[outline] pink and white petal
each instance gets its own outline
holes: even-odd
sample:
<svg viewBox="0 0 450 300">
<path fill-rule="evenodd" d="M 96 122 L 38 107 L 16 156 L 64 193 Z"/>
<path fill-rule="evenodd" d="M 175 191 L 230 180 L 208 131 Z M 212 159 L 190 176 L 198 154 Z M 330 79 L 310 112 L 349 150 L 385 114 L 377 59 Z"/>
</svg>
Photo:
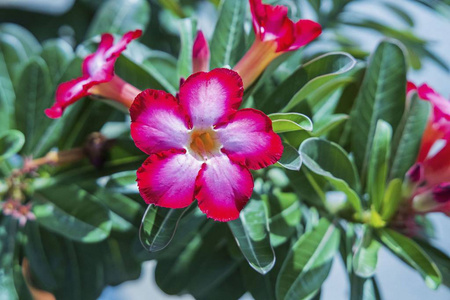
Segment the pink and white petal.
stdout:
<svg viewBox="0 0 450 300">
<path fill-rule="evenodd" d="M 261 111 L 254 109 L 242 109 L 230 117 L 228 121 L 218 125 L 216 128 L 219 140 L 223 144 L 222 152 L 226 153 L 231 160 L 238 163 L 246 166 L 251 169 L 258 169 L 263 168 L 275 163 L 281 158 L 283 151 L 283 146 L 280 137 L 273 131 L 271 120 Z"/>
<path fill-rule="evenodd" d="M 59 85 L 56 91 L 56 99 L 52 107 L 45 110 L 45 114 L 50 118 L 55 119 L 61 117 L 65 109 L 72 104 L 78 100 L 91 94 L 87 91 L 95 84 L 89 77 L 80 77 L 67 82 L 65 82 Z"/>
<path fill-rule="evenodd" d="M 224 118 L 235 112 L 241 104 L 243 92 L 243 85 L 241 77 L 234 71 L 228 69 L 220 68 L 211 71 L 207 73 L 203 72 L 196 73 L 188 77 L 181 87 L 178 95 L 180 104 L 189 115 L 193 126 L 202 128 L 209 127 L 214 125 Z"/>
<path fill-rule="evenodd" d="M 128 32 L 123 35 L 121 39 L 106 52 L 109 59 L 116 58 L 125 50 L 129 43 L 138 38 L 142 35 L 142 30 L 138 29 L 137 30 L 131 31 Z"/>
<path fill-rule="evenodd" d="M 442 120 L 447 123 L 450 119 L 450 101 L 446 99 L 432 89 L 432 88 L 425 84 L 422 84 L 418 89 L 418 93 L 420 98 L 430 101 L 432 103 L 433 107 L 434 122 L 439 122 Z"/>
<path fill-rule="evenodd" d="M 181 151 L 171 151 L 163 153 L 151 155 L 137 171 L 137 181 L 139 190 L 141 195 L 147 204 L 154 204 L 158 206 L 170 208 L 179 208 L 186 207 L 191 204 L 194 199 L 195 183 L 203 162 L 197 160 L 188 154 Z"/>
<path fill-rule="evenodd" d="M 311 42 L 319 36 L 322 32 L 322 28 L 320 24 L 310 20 L 299 20 L 295 25 L 295 40 L 292 44 L 287 50 L 291 51 L 299 48 Z"/>
<path fill-rule="evenodd" d="M 149 89 L 140 93 L 134 101 L 130 109 L 131 122 L 131 135 L 137 147 L 146 153 L 151 154 L 174 149 L 182 149 L 188 144 L 189 136 L 189 122 L 186 114 L 178 104 L 174 96 L 163 91 L 153 90 Z"/>
<path fill-rule="evenodd" d="M 251 196 L 253 189 L 253 179 L 249 170 L 244 166 L 234 163 L 225 155 L 220 155 L 211 158 L 203 165 L 196 182 L 196 197 L 200 210 L 205 213 L 208 217 L 218 221 L 230 221 L 238 218 L 240 212 L 246 204 Z"/>
</svg>

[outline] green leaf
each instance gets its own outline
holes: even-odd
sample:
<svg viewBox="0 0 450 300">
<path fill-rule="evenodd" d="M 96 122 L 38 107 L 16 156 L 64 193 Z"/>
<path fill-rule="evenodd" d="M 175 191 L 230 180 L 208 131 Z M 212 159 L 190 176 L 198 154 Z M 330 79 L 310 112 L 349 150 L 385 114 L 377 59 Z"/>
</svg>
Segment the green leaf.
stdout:
<svg viewBox="0 0 450 300">
<path fill-rule="evenodd" d="M 390 150 L 390 145 L 392 137 L 392 128 L 388 123 L 382 120 L 378 120 L 371 151 L 370 152 L 367 182 L 367 188 L 371 202 L 374 207 L 375 211 L 380 212 L 385 191 L 388 169 Z"/>
<path fill-rule="evenodd" d="M 276 113 L 268 115 L 272 122 L 273 130 L 277 133 L 281 133 L 301 130 L 312 131 L 313 127 L 312 122 L 308 116 L 298 113 Z"/>
<path fill-rule="evenodd" d="M 20 43 L 22 47 L 21 51 L 23 50 L 26 54 L 27 57 L 31 57 L 31 56 L 40 52 L 42 48 L 38 41 L 33 34 L 23 27 L 16 24 L 10 23 L 4 23 L 0 25 L 0 34 L 10 35 L 15 37 Z"/>
<path fill-rule="evenodd" d="M 139 193 L 138 187 L 136 181 L 136 171 L 126 171 L 113 174 L 106 179 L 104 186 L 107 190 L 118 193 L 127 194 L 134 194 Z"/>
<path fill-rule="evenodd" d="M 179 222 L 184 214 L 189 210 L 189 207 L 184 209 L 172 209 L 154 206 L 155 205 L 149 205 L 144 215 L 140 229 L 139 234 L 140 241 L 144 248 L 151 252 L 159 251 L 167 247 L 174 236 Z"/>
<path fill-rule="evenodd" d="M 383 220 L 388 221 L 394 216 L 398 209 L 403 199 L 402 196 L 402 187 L 403 183 L 401 179 L 397 178 L 390 181 L 385 193 L 383 200 L 381 211 L 381 216 Z"/>
<path fill-rule="evenodd" d="M 192 74 L 192 55 L 194 39 L 196 31 L 196 24 L 197 22 L 193 19 L 184 19 L 179 21 L 179 25 L 181 42 L 181 46 L 179 56 L 178 58 L 177 71 L 178 78 L 186 78 Z"/>
<path fill-rule="evenodd" d="M 88 243 L 97 242 L 106 239 L 109 235 L 112 226 L 108 211 L 96 198 L 77 186 L 73 185 L 65 185 L 63 186 L 53 186 L 49 188 L 37 191 L 35 195 L 35 202 L 33 206 L 33 211 L 39 224 L 49 230 L 60 234 L 72 240 Z"/>
<path fill-rule="evenodd" d="M 430 106 L 429 102 L 420 100 L 417 94 L 415 94 L 409 99 L 411 101 L 395 134 L 392 149 L 392 158 L 390 176 L 391 179 L 398 178 L 403 179 L 409 168 L 415 163 L 420 147 L 421 139 L 427 123 L 430 112 Z"/>
<path fill-rule="evenodd" d="M 1 135 L 0 133 L 0 162 L 9 158 L 20 151 L 23 146 L 25 142 L 25 138 L 23 134 L 19 131 L 15 130 L 10 130 Z"/>
<path fill-rule="evenodd" d="M 17 225 L 17 220 L 10 217 L 4 217 L 1 219 L 0 234 L 0 299 L 9 299 L 13 300 L 18 299 L 18 296 L 14 284 L 14 279 L 13 268 L 14 258 L 15 244 Z"/>
<path fill-rule="evenodd" d="M 378 257 L 378 251 L 381 245 L 377 240 L 373 238 L 372 229 L 366 225 L 363 225 L 363 229 L 362 236 L 359 241 L 355 254 L 353 258 L 353 269 L 355 274 L 363 278 L 369 278 L 373 276 L 376 270 Z"/>
<path fill-rule="evenodd" d="M 352 272 L 350 275 L 350 283 L 351 291 L 350 300 L 381 300 L 380 292 L 379 292 L 375 277 L 367 278 L 362 278 L 358 276 Z"/>
<path fill-rule="evenodd" d="M 417 241 L 417 242 L 436 264 L 440 271 L 442 275 L 442 278 L 443 282 L 442 283 L 448 287 L 450 287 L 450 257 L 446 254 L 440 250 L 434 247 L 426 241 L 418 240 Z"/>
<path fill-rule="evenodd" d="M 144 30 L 149 22 L 150 16 L 150 4 L 145 0 L 135 0 L 131 1 L 125 0 L 108 0 L 103 3 L 96 13 L 87 32 L 86 37 L 89 38 L 104 33 L 120 34 L 121 35 L 131 30 L 140 29 Z"/>
<path fill-rule="evenodd" d="M 55 86 L 59 82 L 62 76 L 73 59 L 74 57 L 74 52 L 72 48 L 65 40 L 61 39 L 55 39 L 44 42 L 43 48 L 41 56 L 45 61 L 48 67 L 51 76 L 52 82 Z"/>
<path fill-rule="evenodd" d="M 53 100 L 52 96 L 52 85 L 50 76 L 46 62 L 37 56 L 29 61 L 22 71 L 19 78 L 16 87 L 16 96 L 15 111 L 17 128 L 24 133 L 26 140 L 24 148 L 24 154 L 30 154 L 40 152 L 40 148 L 37 144 L 42 144 L 45 140 L 52 136 L 46 135 L 44 138 L 45 132 L 49 133 L 50 125 L 57 122 L 50 119 L 44 114 L 44 110 L 52 105 Z"/>
<path fill-rule="evenodd" d="M 401 112 L 404 111 L 406 91 L 406 65 L 404 55 L 401 48 L 398 44 L 391 41 L 383 41 L 378 47 L 370 60 L 368 69 L 366 73 L 361 87 L 355 103 L 355 107 L 351 115 L 352 133 L 352 150 L 355 156 L 355 161 L 363 181 L 365 182 L 367 166 L 378 119 L 382 119 L 391 125 L 394 132 L 396 131 L 401 119 Z"/>
<path fill-rule="evenodd" d="M 286 143 L 283 142 L 283 153 L 281 158 L 280 159 L 277 163 L 277 165 L 279 165 L 289 170 L 292 170 L 297 171 L 301 168 L 302 162 L 302 160 L 298 150 L 294 148 L 290 145 Z"/>
<path fill-rule="evenodd" d="M 275 263 L 275 255 L 270 240 L 268 217 L 266 213 L 266 209 L 263 201 L 252 199 L 249 202 L 241 212 L 239 218 L 233 221 L 227 222 L 230 228 L 242 253 L 251 267 L 263 275 L 269 272 L 273 267 Z"/>
<path fill-rule="evenodd" d="M 300 147 L 300 151 L 304 166 L 306 166 L 313 172 L 324 177 L 329 183 L 333 185 L 335 189 L 346 194 L 347 200 L 355 209 L 359 213 L 362 209 L 361 202 L 355 190 L 358 185 L 358 179 L 352 162 L 349 160 L 348 155 L 340 146 L 332 142 L 331 142 L 317 138 L 311 138 L 304 141 Z"/>
<path fill-rule="evenodd" d="M 401 234 L 389 229 L 384 228 L 377 231 L 377 233 L 382 242 L 395 254 L 419 272 L 424 279 L 428 287 L 432 289 L 437 289 L 442 280 L 440 271 L 436 265 L 422 248 L 417 243 Z"/>
<path fill-rule="evenodd" d="M 275 192 L 268 195 L 267 200 L 270 218 L 269 222 L 270 228 L 270 235 L 271 243 L 275 248 L 287 241 L 295 232 L 297 227 L 300 223 L 301 217 L 301 209 L 299 200 L 296 194 L 292 193 L 287 193 Z"/>
<path fill-rule="evenodd" d="M 341 74 L 345 73 L 352 69 L 356 64 L 356 60 L 349 54 L 340 52 L 326 54 L 312 60 L 299 67 L 296 71 L 280 84 L 277 87 L 273 92 L 264 99 L 259 99 L 256 103 L 258 108 L 267 113 L 271 113 L 281 111 L 285 112 L 289 111 L 299 104 L 301 101 L 305 100 L 308 94 L 317 89 L 317 84 L 323 85 L 332 80 L 337 78 Z"/>
<path fill-rule="evenodd" d="M 322 136 L 326 134 L 348 120 L 348 115 L 344 114 L 332 114 L 334 115 L 329 115 L 324 117 L 320 119 L 316 122 L 314 122 L 314 129 L 312 134 L 317 137 Z"/>
<path fill-rule="evenodd" d="M 322 219 L 314 230 L 303 235 L 293 246 L 285 260 L 278 276 L 276 286 L 276 291 L 277 299 L 282 300 L 293 300 L 306 299 L 314 295 L 321 287 L 328 275 L 335 254 L 338 249 L 340 235 L 338 230 L 327 219 Z"/>
<path fill-rule="evenodd" d="M 246 1 L 236 0 L 225 0 L 222 1 L 218 20 L 214 32 L 211 42 L 211 69 L 234 65 L 241 55 L 242 50 L 245 45 L 243 42 L 244 34 L 244 30 L 243 26 L 244 24 L 247 5 Z"/>
</svg>

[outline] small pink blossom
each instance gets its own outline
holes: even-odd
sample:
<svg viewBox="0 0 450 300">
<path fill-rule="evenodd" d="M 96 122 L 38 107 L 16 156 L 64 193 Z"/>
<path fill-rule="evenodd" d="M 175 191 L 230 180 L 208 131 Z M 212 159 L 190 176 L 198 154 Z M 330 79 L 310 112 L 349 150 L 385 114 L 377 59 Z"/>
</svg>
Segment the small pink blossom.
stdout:
<svg viewBox="0 0 450 300">
<path fill-rule="evenodd" d="M 99 45 L 97 51 L 85 58 L 82 65 L 82 76 L 59 85 L 56 92 L 56 100 L 52 107 L 45 110 L 45 114 L 50 118 L 60 118 L 66 108 L 80 99 L 90 95 L 96 95 L 117 101 L 127 107 L 129 107 L 136 96 L 140 91 L 131 85 L 125 82 L 114 73 L 114 66 L 117 59 L 131 41 L 141 36 L 142 30 L 135 30 L 127 33 L 114 45 L 114 37 L 108 33 L 103 34 Z"/>
<path fill-rule="evenodd" d="M 209 71 L 210 57 L 210 52 L 208 44 L 208 42 L 204 36 L 202 31 L 198 31 L 196 38 L 194 42 L 193 51 L 193 73 L 200 72 L 205 72 Z"/>
</svg>

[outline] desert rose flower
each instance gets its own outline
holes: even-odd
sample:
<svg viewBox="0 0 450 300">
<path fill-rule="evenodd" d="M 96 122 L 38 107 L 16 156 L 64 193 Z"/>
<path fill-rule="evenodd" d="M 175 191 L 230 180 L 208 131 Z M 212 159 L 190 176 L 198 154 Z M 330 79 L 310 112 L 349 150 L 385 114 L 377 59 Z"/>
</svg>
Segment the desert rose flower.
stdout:
<svg viewBox="0 0 450 300">
<path fill-rule="evenodd" d="M 198 31 L 193 47 L 193 73 L 201 72 L 205 72 L 209 71 L 210 57 L 210 52 L 207 40 L 204 36 L 202 31 Z"/>
<path fill-rule="evenodd" d="M 249 169 L 260 169 L 275 163 L 280 159 L 283 149 L 280 137 L 273 132 L 271 121 L 263 112 L 253 109 L 238 109 L 242 101 L 243 91 L 242 80 L 236 72 L 228 69 L 215 69 L 207 73 L 201 72 L 192 75 L 182 84 L 177 98 L 163 91 L 147 90 L 138 95 L 130 109 L 131 121 L 131 134 L 136 146 L 146 153 L 150 155 L 137 172 L 137 180 L 140 192 L 146 203 L 169 208 L 180 208 L 188 206 L 197 198 L 199 208 L 210 218 L 220 221 L 228 221 L 238 218 L 240 212 L 250 198 L 253 188 L 253 179 Z"/>
<path fill-rule="evenodd" d="M 250 49 L 234 68 L 239 73 L 242 78 L 244 83 L 244 87 L 250 86 L 274 59 L 283 53 L 296 50 L 309 43 L 320 35 L 322 31 L 320 24 L 310 20 L 300 20 L 295 23 L 287 17 L 288 8 L 280 5 L 274 6 L 267 4 L 263 4 L 261 0 L 249 0 L 252 15 L 253 25 L 256 37 L 254 42 Z"/>
<path fill-rule="evenodd" d="M 416 212 L 423 213 L 438 212 L 442 212 L 450 216 L 450 182 L 442 183 L 427 191 L 419 194 L 414 197 L 412 203 L 413 207 Z"/>
<path fill-rule="evenodd" d="M 102 35 L 100 43 L 96 52 L 86 57 L 83 62 L 82 67 L 82 76 L 59 85 L 56 92 L 56 100 L 52 107 L 45 110 L 45 114 L 51 118 L 60 118 L 66 108 L 78 100 L 89 95 L 94 95 L 113 100 L 128 108 L 130 107 L 136 95 L 141 91 L 123 80 L 114 73 L 114 65 L 117 59 L 131 41 L 141 36 L 142 30 L 135 30 L 127 33 L 114 45 L 114 37 L 110 34 L 106 33 Z"/>
<path fill-rule="evenodd" d="M 430 88 L 428 85 L 424 84 L 416 89 L 420 98 L 431 103 L 432 107 L 432 112 L 423 135 L 420 149 L 417 161 L 408 174 L 412 174 L 415 169 L 421 168 L 421 176 L 412 176 L 422 181 L 426 181 L 426 185 L 430 187 L 443 182 L 450 181 L 450 102 Z"/>
</svg>

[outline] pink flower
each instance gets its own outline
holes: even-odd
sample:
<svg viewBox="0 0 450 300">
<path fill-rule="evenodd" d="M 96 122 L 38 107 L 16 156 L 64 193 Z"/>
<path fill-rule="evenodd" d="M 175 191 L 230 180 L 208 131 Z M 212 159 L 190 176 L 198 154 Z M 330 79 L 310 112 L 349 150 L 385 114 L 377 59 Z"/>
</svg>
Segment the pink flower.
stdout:
<svg viewBox="0 0 450 300">
<path fill-rule="evenodd" d="M 210 52 L 209 48 L 208 43 L 202 32 L 203 31 L 198 31 L 193 47 L 193 73 L 200 72 L 202 71 L 205 72 L 209 71 L 210 56 Z"/>
<path fill-rule="evenodd" d="M 129 108 L 136 95 L 142 92 L 124 81 L 114 73 L 114 66 L 117 59 L 131 41 L 141 36 L 142 30 L 135 30 L 127 33 L 114 45 L 114 37 L 110 34 L 106 33 L 102 35 L 100 43 L 96 52 L 86 57 L 83 62 L 82 67 L 82 76 L 67 82 L 60 84 L 56 92 L 56 100 L 52 107 L 45 110 L 45 114 L 50 118 L 60 118 L 66 108 L 81 98 L 91 95 L 96 95 L 116 101 L 128 108 Z"/>
<path fill-rule="evenodd" d="M 259 169 L 275 163 L 280 159 L 283 149 L 280 137 L 273 132 L 271 121 L 263 112 L 253 109 L 238 109 L 241 103 L 243 94 L 242 80 L 236 72 L 226 69 L 215 69 L 207 73 L 201 72 L 192 75 L 182 84 L 177 98 L 163 91 L 147 90 L 138 95 L 130 109 L 131 119 L 131 134 L 136 146 L 146 153 L 150 155 L 137 172 L 137 179 L 140 192 L 146 203 L 169 208 L 180 208 L 189 206 L 196 197 L 200 209 L 209 217 L 219 221 L 228 221 L 238 218 L 239 213 L 251 196 L 253 188 L 253 180 L 249 169 Z"/>
<path fill-rule="evenodd" d="M 442 183 L 427 191 L 419 194 L 414 197 L 412 203 L 415 211 L 421 213 L 438 212 L 442 212 L 450 216 L 450 182 L 445 182 L 447 183 Z"/>
<path fill-rule="evenodd" d="M 310 20 L 300 20 L 295 23 L 287 17 L 288 10 L 285 6 L 274 6 L 267 4 L 263 4 L 261 0 L 250 0 L 250 4 L 253 21 L 253 26 L 256 37 L 254 43 L 247 53 L 238 63 L 234 69 L 243 77 L 244 87 L 251 85 L 271 62 L 274 59 L 285 52 L 296 50 L 312 41 L 320 35 L 322 31 L 320 24 Z"/>
<path fill-rule="evenodd" d="M 8 200 L 2 204 L 2 208 L 3 212 L 4 215 L 11 216 L 15 219 L 19 221 L 19 225 L 23 227 L 25 226 L 27 221 L 30 220 L 34 220 L 36 219 L 35 214 L 31 212 L 31 208 L 32 204 L 31 203 L 24 205 L 20 204 L 20 202 L 13 200 Z"/>
<path fill-rule="evenodd" d="M 417 162 L 423 169 L 421 179 L 426 181 L 427 186 L 433 186 L 442 182 L 450 181 L 450 102 L 436 92 L 427 85 L 423 83 L 417 90 L 419 97 L 424 100 L 431 102 L 432 108 L 432 112 L 423 135 Z"/>
</svg>

